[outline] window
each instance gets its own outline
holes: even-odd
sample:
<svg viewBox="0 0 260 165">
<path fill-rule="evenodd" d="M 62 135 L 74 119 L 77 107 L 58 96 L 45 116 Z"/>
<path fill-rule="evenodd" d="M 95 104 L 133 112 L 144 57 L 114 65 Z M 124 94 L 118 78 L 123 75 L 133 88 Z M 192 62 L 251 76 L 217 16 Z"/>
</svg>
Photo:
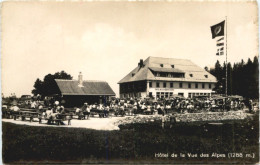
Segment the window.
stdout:
<svg viewBox="0 0 260 165">
<path fill-rule="evenodd" d="M 156 87 L 160 88 L 158 87 L 160 87 L 160 83 L 158 82 L 156 82 Z"/>
<path fill-rule="evenodd" d="M 168 98 L 169 97 L 169 93 L 167 91 L 165 94 L 165 98 Z"/>
<path fill-rule="evenodd" d="M 162 67 L 165 65 L 161 64 L 159 65 Z"/>
<path fill-rule="evenodd" d="M 164 92 L 161 92 L 161 98 L 164 98 Z"/>
<path fill-rule="evenodd" d="M 209 84 L 209 89 L 211 89 L 211 84 Z"/>
<path fill-rule="evenodd" d="M 170 88 L 173 88 L 173 82 L 170 83 Z"/>
<path fill-rule="evenodd" d="M 179 87 L 182 88 L 182 83 L 179 83 Z"/>
<path fill-rule="evenodd" d="M 188 93 L 188 97 L 191 98 L 191 93 Z"/>
<path fill-rule="evenodd" d="M 156 97 L 159 98 L 160 98 L 160 92 L 156 92 Z"/>
<path fill-rule="evenodd" d="M 208 75 L 204 75 L 206 79 L 207 77 L 208 79 Z"/>
<path fill-rule="evenodd" d="M 188 86 L 188 88 L 191 88 L 191 83 L 189 83 Z"/>
<path fill-rule="evenodd" d="M 152 92 L 149 92 L 149 97 L 152 97 Z"/>
<path fill-rule="evenodd" d="M 152 87 L 152 82 L 149 82 L 149 87 Z"/>
<path fill-rule="evenodd" d="M 170 94 L 170 97 L 173 96 L 173 92 L 168 93 Z"/>
<path fill-rule="evenodd" d="M 167 77 L 167 73 L 163 72 L 161 72 L 160 75 L 160 77 Z"/>
<path fill-rule="evenodd" d="M 163 85 L 164 88 L 166 88 L 166 82 L 164 82 Z"/>
<path fill-rule="evenodd" d="M 179 96 L 184 96 L 184 93 L 178 93 Z"/>
<path fill-rule="evenodd" d="M 174 68 L 174 65 L 171 65 L 172 68 Z"/>
<path fill-rule="evenodd" d="M 136 73 L 132 73 L 132 78 L 135 74 Z"/>
<path fill-rule="evenodd" d="M 198 83 L 196 83 L 195 86 L 195 88 L 198 88 Z"/>
<path fill-rule="evenodd" d="M 202 84 L 202 88 L 205 88 L 205 84 L 203 82 Z"/>
<path fill-rule="evenodd" d="M 190 77 L 193 77 L 193 74 L 190 74 Z"/>
</svg>

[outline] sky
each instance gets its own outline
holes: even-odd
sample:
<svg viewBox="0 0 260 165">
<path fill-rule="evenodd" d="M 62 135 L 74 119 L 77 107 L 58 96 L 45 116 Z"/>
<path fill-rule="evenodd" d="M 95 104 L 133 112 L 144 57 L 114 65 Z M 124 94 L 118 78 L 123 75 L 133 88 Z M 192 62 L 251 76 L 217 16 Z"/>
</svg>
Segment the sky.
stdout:
<svg viewBox="0 0 260 165">
<path fill-rule="evenodd" d="M 201 67 L 213 67 L 217 60 L 224 62 L 226 56 L 216 56 L 216 40 L 212 39 L 210 27 L 222 21 L 227 17 L 227 43 L 228 61 L 232 63 L 258 56 L 258 33 L 257 6 L 256 2 L 190 2 L 82 2 L 51 2 L 43 1 L 39 2 L 3 2 L 1 13 L 1 56 L 2 92 L 6 97 L 14 93 L 18 96 L 31 93 L 34 83 L 37 78 L 43 79 L 45 75 L 63 70 L 72 75 L 73 79 L 77 79 L 79 72 L 82 72 L 84 80 L 106 80 L 118 96 L 119 90 L 118 82 L 126 75 L 137 66 L 140 59 L 144 60 L 150 56 L 172 58 L 189 59 Z"/>
</svg>

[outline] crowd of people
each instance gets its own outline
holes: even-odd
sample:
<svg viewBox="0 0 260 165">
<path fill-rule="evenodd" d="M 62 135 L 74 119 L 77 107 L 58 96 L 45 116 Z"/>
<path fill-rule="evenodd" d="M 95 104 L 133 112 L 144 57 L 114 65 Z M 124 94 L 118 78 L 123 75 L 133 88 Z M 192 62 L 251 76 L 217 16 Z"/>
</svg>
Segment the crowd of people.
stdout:
<svg viewBox="0 0 260 165">
<path fill-rule="evenodd" d="M 53 105 L 47 105 L 47 110 L 45 107 L 44 102 L 40 101 L 33 101 L 26 103 L 31 109 L 35 109 L 39 113 L 41 118 L 48 119 L 48 122 L 51 122 L 57 119 L 64 119 L 71 120 L 75 114 L 80 119 L 87 119 L 91 116 L 97 115 L 102 118 L 112 116 L 120 116 L 142 114 L 152 115 L 153 114 L 161 114 L 164 116 L 165 114 L 174 113 L 181 114 L 185 113 L 208 112 L 223 112 L 232 110 L 235 111 L 244 109 L 246 105 L 249 109 L 250 113 L 253 109 L 253 104 L 251 99 L 247 101 L 237 97 L 227 97 L 227 98 L 219 96 L 220 97 L 199 97 L 191 98 L 177 97 L 169 99 L 160 99 L 156 100 L 148 98 L 140 99 L 142 98 L 133 98 L 123 99 L 115 98 L 103 104 L 96 104 L 98 103 L 91 104 L 85 103 L 80 107 L 75 107 L 72 109 L 67 108 L 65 109 L 63 105 L 61 105 L 59 101 L 55 101 Z M 9 110 L 12 111 L 18 111 L 21 109 L 16 105 L 12 105 Z"/>
<path fill-rule="evenodd" d="M 247 101 L 240 98 L 227 98 L 221 97 L 215 98 L 211 97 L 197 98 L 189 98 L 175 97 L 177 98 L 167 99 L 153 100 L 148 98 L 146 99 L 136 99 L 132 98 L 124 99 L 114 99 L 104 104 L 96 104 L 98 103 L 90 104 L 86 103 L 80 108 L 75 107 L 75 111 L 77 115 L 83 114 L 89 116 L 90 114 L 97 113 L 99 114 L 99 117 L 107 117 L 112 114 L 116 116 L 120 115 L 122 116 L 126 115 L 145 114 L 162 114 L 162 115 L 174 112 L 175 113 L 185 113 L 208 112 L 220 112 L 233 110 L 235 111 L 244 109 L 246 105 L 249 109 L 249 111 L 252 111 L 253 105 L 251 100 Z"/>
</svg>

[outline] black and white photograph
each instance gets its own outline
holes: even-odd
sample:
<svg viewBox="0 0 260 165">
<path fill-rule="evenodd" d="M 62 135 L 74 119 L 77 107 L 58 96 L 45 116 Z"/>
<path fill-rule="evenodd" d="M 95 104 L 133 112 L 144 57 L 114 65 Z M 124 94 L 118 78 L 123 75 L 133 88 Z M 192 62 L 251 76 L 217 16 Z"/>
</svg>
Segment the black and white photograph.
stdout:
<svg viewBox="0 0 260 165">
<path fill-rule="evenodd" d="M 1 2 L 1 94 L 2 164 L 9 164 L 259 164 L 259 57 L 258 6 L 257 1 L 126 1 L 10 1 Z"/>
</svg>

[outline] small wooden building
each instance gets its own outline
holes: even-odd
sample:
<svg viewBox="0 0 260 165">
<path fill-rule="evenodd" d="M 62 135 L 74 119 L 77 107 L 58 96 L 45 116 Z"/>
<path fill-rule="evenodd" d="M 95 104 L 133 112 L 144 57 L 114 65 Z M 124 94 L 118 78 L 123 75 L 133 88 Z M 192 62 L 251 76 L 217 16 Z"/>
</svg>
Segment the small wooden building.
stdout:
<svg viewBox="0 0 260 165">
<path fill-rule="evenodd" d="M 109 100 L 111 96 L 115 96 L 114 92 L 107 82 L 103 81 L 83 81 L 83 77 L 81 73 L 80 72 L 78 79 L 79 80 L 71 80 L 55 79 L 55 80 L 60 91 L 60 93 L 61 99 L 66 108 L 67 107 L 80 107 L 86 102 L 90 104 L 98 103 L 105 103 Z"/>
</svg>

